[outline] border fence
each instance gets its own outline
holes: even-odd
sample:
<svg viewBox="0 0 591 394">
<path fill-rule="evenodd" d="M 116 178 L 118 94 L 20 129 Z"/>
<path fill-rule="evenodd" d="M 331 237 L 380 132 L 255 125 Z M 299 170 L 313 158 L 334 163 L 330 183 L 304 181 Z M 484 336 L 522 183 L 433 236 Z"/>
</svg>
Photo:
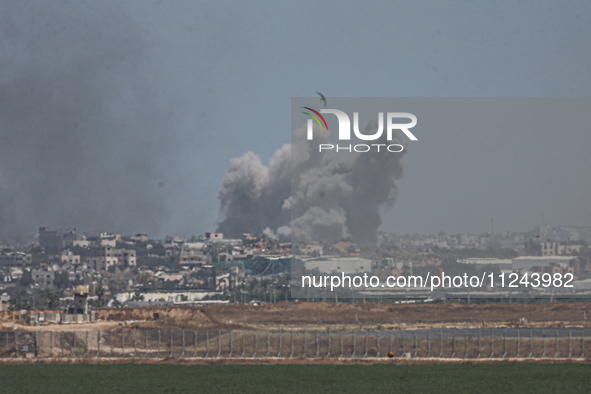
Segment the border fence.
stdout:
<svg viewBox="0 0 591 394">
<path fill-rule="evenodd" d="M 413 358 L 474 359 L 493 358 L 564 358 L 568 359 L 589 358 L 588 328 L 472 328 L 468 329 L 442 328 L 432 329 L 393 331 L 234 330 L 133 330 L 97 331 L 0 331 L 0 358 L 57 358 L 61 357 L 98 358 L 281 358 L 332 358 L 339 359 L 387 357 L 390 352 L 396 357 Z"/>
</svg>

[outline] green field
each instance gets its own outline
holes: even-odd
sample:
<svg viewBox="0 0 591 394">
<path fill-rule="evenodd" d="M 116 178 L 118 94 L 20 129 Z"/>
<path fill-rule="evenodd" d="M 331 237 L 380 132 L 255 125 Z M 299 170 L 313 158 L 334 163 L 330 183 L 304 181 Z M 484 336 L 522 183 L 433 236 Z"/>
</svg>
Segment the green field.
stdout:
<svg viewBox="0 0 591 394">
<path fill-rule="evenodd" d="M 46 394 L 61 393 L 91 394 L 98 393 L 272 393 L 478 393 L 591 393 L 591 366 L 574 364 L 500 364 L 478 365 L 270 365 L 208 365 L 190 366 L 135 364 L 103 365 L 85 365 L 81 364 L 65 365 L 0 365 L 0 393 L 42 393 Z"/>
</svg>

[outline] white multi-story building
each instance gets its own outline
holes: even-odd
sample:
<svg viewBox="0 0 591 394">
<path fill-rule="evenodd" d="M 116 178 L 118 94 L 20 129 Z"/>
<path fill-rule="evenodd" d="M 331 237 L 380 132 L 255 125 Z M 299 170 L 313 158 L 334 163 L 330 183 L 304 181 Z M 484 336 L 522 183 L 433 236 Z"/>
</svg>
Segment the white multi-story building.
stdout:
<svg viewBox="0 0 591 394">
<path fill-rule="evenodd" d="M 116 249 L 109 246 L 101 246 L 93 249 L 91 255 L 87 257 L 86 263 L 89 268 L 93 268 L 97 271 L 106 270 L 111 266 L 119 264 L 126 266 L 136 267 L 137 261 L 136 251 L 132 249 Z"/>
</svg>

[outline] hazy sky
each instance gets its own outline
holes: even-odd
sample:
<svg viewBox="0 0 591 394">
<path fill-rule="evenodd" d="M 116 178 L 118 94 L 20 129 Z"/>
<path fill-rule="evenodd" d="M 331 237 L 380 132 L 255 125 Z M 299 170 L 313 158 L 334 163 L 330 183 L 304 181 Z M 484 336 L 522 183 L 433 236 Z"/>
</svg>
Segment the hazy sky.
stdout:
<svg viewBox="0 0 591 394">
<path fill-rule="evenodd" d="M 112 2 L 3 2 L 0 6 L 1 23 L 0 50 L 0 102 L 15 108 L 0 113 L 0 187 L 1 227 L 13 226 L 21 232 L 34 232 L 39 225 L 97 231 L 147 232 L 153 236 L 193 234 L 214 230 L 219 219 L 217 195 L 230 160 L 252 149 L 266 164 L 275 151 L 290 141 L 290 98 L 296 96 L 313 96 L 317 90 L 329 97 L 589 97 L 591 90 L 591 4 L 587 1 L 555 2 L 533 1 L 428 2 L 356 1 L 222 1 L 125 1 L 115 7 Z M 496 231 L 524 230 L 539 224 L 542 211 L 547 224 L 591 225 L 590 137 L 583 135 L 569 136 L 568 131 L 540 130 L 540 140 L 522 138 L 515 146 L 505 133 L 466 137 L 462 142 L 440 135 L 405 155 L 405 177 L 398 182 L 399 194 L 394 208 L 383 216 L 383 229 L 398 232 L 486 232 L 494 215 Z M 67 152 L 47 148 L 28 149 L 38 134 L 24 135 L 14 130 L 40 128 L 47 120 L 58 131 L 60 119 L 77 113 L 78 103 L 85 113 L 72 129 L 81 165 L 61 161 Z M 54 98 L 51 105 L 24 97 L 12 102 L 22 91 L 76 93 L 76 98 Z M 39 189 L 33 173 L 41 169 L 52 174 L 51 182 Z M 42 151 L 48 160 L 31 168 L 26 166 Z M 47 144 L 71 138 L 56 132 Z M 83 201 L 90 199 L 95 210 L 86 210 Z M 70 164 L 82 168 L 77 172 L 64 171 Z M 49 78 L 54 85 L 41 88 Z M 75 131 L 86 124 L 90 125 L 82 132 Z M 552 144 L 552 155 L 545 151 Z"/>
</svg>

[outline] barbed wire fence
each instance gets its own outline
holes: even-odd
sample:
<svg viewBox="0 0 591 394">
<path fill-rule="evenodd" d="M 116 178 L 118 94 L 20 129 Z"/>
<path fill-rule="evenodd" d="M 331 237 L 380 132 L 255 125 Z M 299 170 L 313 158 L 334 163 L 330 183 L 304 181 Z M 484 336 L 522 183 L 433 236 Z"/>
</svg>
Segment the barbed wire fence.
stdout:
<svg viewBox="0 0 591 394">
<path fill-rule="evenodd" d="M 249 330 L 139 330 L 93 331 L 0 331 L 0 358 L 153 358 L 157 359 L 174 358 L 282 358 L 323 358 L 346 359 L 385 357 L 390 353 L 395 357 L 414 358 L 466 359 L 543 358 L 565 359 L 588 358 L 588 333 L 586 328 L 505 328 L 459 329 L 441 328 L 437 329 L 394 331 Z"/>
</svg>

